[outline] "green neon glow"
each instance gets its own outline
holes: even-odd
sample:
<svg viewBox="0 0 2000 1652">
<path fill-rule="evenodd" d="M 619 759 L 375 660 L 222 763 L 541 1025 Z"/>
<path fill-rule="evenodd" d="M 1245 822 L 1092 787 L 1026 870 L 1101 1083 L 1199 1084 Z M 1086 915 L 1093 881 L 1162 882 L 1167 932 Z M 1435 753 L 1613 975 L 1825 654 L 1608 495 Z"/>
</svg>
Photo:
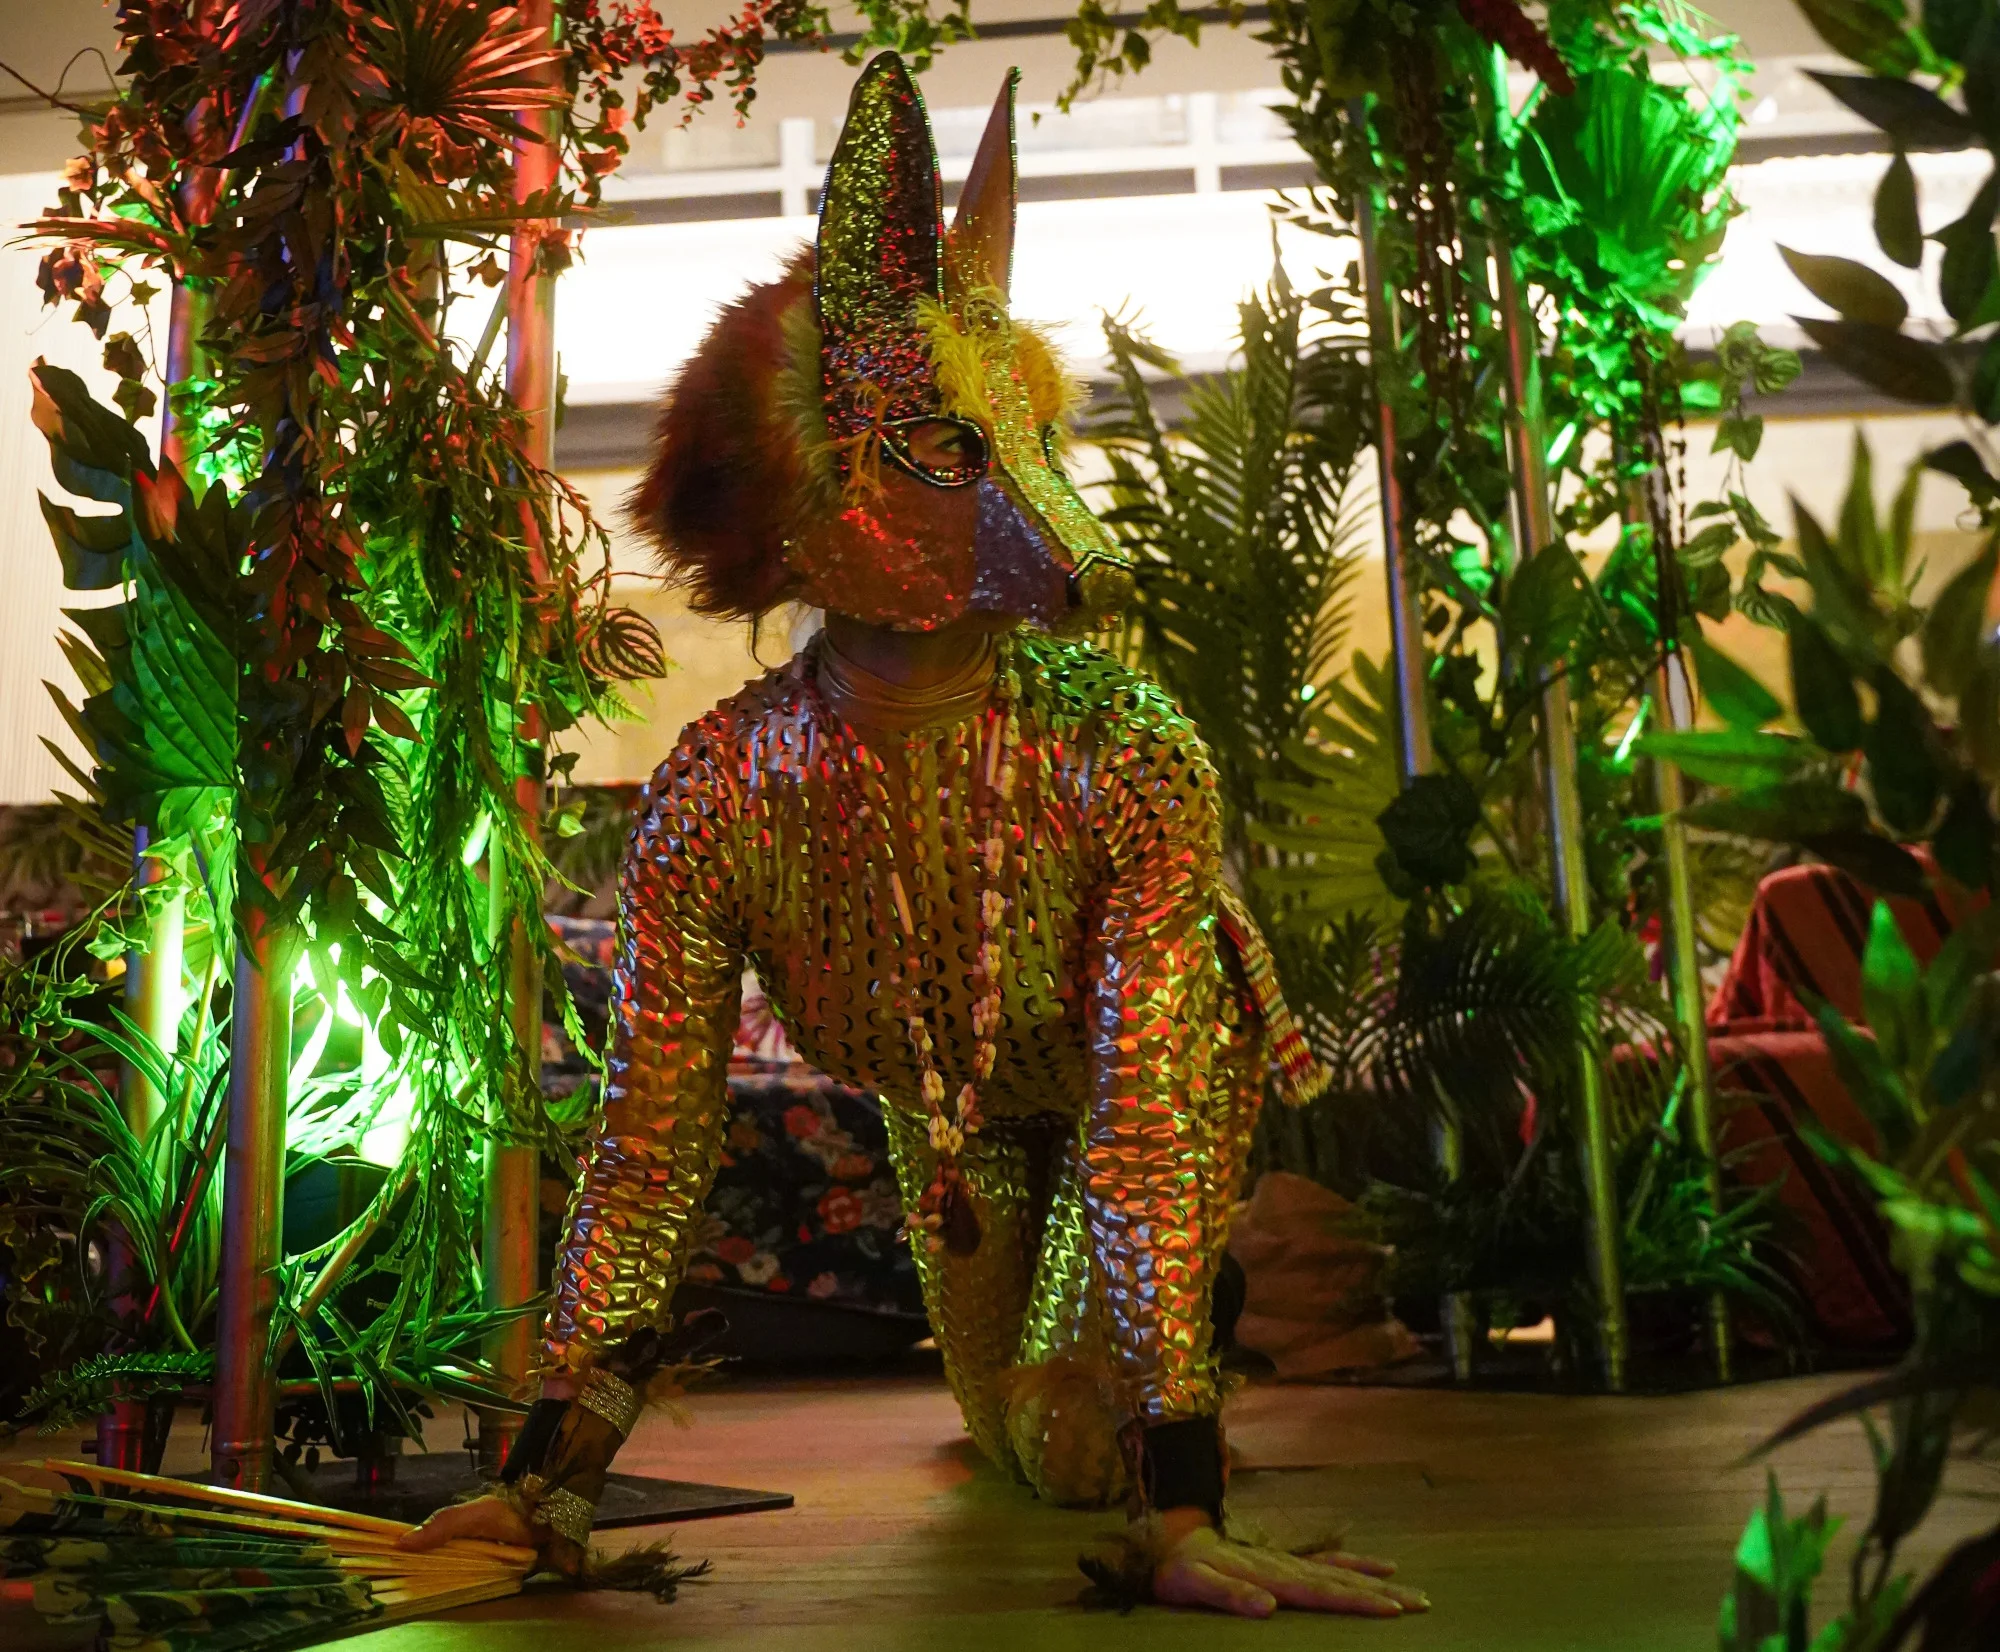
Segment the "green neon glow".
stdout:
<svg viewBox="0 0 2000 1652">
<path fill-rule="evenodd" d="M 1614 762 L 1621 763 L 1625 762 L 1631 749 L 1642 732 L 1652 705 L 1651 696 L 1642 700 L 1614 752 Z"/>
<path fill-rule="evenodd" d="M 343 981 L 336 981 L 330 1012 L 320 1017 L 292 1063 L 288 1093 L 295 1098 L 310 1094 L 316 1078 L 322 1093 L 328 1084 L 352 1083 L 352 1100 L 338 1110 L 347 1123 L 334 1125 L 332 1136 L 320 1135 L 320 1128 L 306 1130 L 317 1152 L 349 1145 L 362 1160 L 392 1168 L 400 1162 L 409 1142 L 417 1099 L 409 1079 L 385 1049 L 373 1023 Z M 337 1022 L 361 1029 L 360 1066 L 343 1074 L 320 1073 Z M 310 953 L 302 955 L 293 977 L 294 997 L 322 996 Z M 339 943 L 331 943 L 325 956 L 334 963 L 339 959 Z M 374 972 L 364 970 L 363 987 L 367 988 Z"/>
<path fill-rule="evenodd" d="M 491 816 L 483 812 L 477 820 L 462 852 L 463 863 L 468 867 L 475 866 L 485 854 L 491 828 Z"/>
</svg>

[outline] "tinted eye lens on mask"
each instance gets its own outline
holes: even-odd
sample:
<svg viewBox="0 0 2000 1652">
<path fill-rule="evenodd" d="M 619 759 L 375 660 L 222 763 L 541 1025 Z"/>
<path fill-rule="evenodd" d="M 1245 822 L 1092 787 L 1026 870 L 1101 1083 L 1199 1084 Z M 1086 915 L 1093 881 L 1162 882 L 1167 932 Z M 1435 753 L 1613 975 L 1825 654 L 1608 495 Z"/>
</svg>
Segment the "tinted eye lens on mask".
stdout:
<svg viewBox="0 0 2000 1652">
<path fill-rule="evenodd" d="M 989 467 L 988 447 L 984 435 L 976 425 L 956 419 L 927 419 L 890 426 L 884 433 L 884 449 L 897 464 L 918 479 L 944 488 L 971 485 L 986 475 Z"/>
</svg>

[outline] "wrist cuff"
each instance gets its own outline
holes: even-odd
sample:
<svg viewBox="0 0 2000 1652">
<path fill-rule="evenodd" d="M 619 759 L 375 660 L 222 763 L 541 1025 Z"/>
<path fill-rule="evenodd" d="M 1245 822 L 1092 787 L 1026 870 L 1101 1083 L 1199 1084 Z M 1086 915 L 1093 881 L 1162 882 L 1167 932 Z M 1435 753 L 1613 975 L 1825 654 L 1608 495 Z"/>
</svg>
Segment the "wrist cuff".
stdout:
<svg viewBox="0 0 2000 1652">
<path fill-rule="evenodd" d="M 1218 1418 L 1196 1417 L 1148 1426 L 1140 1436 L 1139 1479 L 1145 1506 L 1153 1511 L 1195 1506 L 1202 1509 L 1221 1527 L 1224 1486 L 1223 1441 Z"/>
</svg>

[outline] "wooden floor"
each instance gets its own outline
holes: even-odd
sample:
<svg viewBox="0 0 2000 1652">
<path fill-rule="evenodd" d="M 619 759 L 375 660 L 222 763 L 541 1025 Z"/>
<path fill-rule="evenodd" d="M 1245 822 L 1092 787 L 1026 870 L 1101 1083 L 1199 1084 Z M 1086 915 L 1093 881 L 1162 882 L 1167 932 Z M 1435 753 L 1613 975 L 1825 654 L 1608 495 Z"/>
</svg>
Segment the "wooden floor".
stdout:
<svg viewBox="0 0 2000 1652">
<path fill-rule="evenodd" d="M 794 1492 L 794 1510 L 690 1524 L 674 1534 L 683 1555 L 711 1559 L 715 1573 L 668 1608 L 628 1597 L 542 1593 L 349 1639 L 346 1652 L 623 1652 L 627 1648 L 1029 1649 L 1376 1647 L 1411 1652 L 1706 1652 L 1735 1542 L 1766 1472 L 1732 1463 L 1772 1426 L 1839 1379 L 1809 1379 L 1685 1397 L 1626 1399 L 1253 1386 L 1233 1400 L 1228 1421 L 1240 1462 L 1231 1497 L 1277 1532 L 1345 1521 L 1354 1547 L 1394 1557 L 1436 1603 L 1430 1615 L 1379 1624 L 1285 1616 L 1262 1625 L 1152 1610 L 1121 1618 L 1080 1608 L 1076 1553 L 1110 1518 L 1048 1511 L 975 1460 L 940 1381 L 912 1378 L 729 1386 L 697 1397 L 692 1430 L 648 1420 L 620 1459 L 619 1469 Z M 1801 1506 L 1823 1490 L 1840 1512 L 1862 1514 L 1871 1484 L 1860 1430 L 1841 1426 L 1777 1455 L 1780 1480 Z M 1912 1559 L 1923 1561 L 1992 1516 L 1971 1494 L 1995 1488 L 1974 1469 L 1956 1476 Z M 194 1466 L 200 1436 L 184 1423 L 168 1466 Z M 457 1420 L 435 1424 L 434 1447 L 456 1445 Z M 0 1644 L 25 1645 L 0 1624 Z"/>
</svg>

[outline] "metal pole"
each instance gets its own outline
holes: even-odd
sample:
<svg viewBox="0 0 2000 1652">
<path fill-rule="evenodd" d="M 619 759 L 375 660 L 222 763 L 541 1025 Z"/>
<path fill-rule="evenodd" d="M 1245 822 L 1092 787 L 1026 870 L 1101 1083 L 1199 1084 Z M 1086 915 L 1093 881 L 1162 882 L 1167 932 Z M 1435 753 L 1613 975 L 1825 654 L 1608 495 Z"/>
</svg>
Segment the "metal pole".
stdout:
<svg viewBox="0 0 2000 1652">
<path fill-rule="evenodd" d="M 1373 187 L 1357 190 L 1356 202 L 1361 274 L 1366 293 L 1371 362 L 1374 372 L 1378 432 L 1377 453 L 1394 679 L 1396 685 L 1399 769 L 1405 782 L 1431 770 L 1433 757 L 1425 696 L 1427 659 L 1418 594 L 1406 561 L 1405 508 L 1399 471 L 1400 454 L 1395 411 L 1382 385 L 1382 369 L 1397 356 L 1398 326 L 1394 295 L 1387 287 L 1378 237 L 1378 204 Z M 1362 133 L 1368 131 L 1368 100 L 1356 97 L 1348 102 L 1349 119 Z"/>
<path fill-rule="evenodd" d="M 128 1011 L 150 1040 L 169 1057 L 177 1050 L 183 1002 L 186 896 L 184 883 L 155 908 L 145 951 L 128 954 Z M 175 283 L 171 293 L 165 367 L 165 391 L 161 407 L 160 453 L 163 462 L 184 468 L 189 454 L 188 434 L 173 414 L 173 391 L 199 372 L 199 337 L 205 325 L 208 307 L 206 294 L 183 280 Z M 128 1072 L 123 1104 L 128 1125 L 142 1138 L 163 1111 L 167 1101 L 137 1072 Z M 147 853 L 149 832 L 140 826 L 135 843 L 137 881 L 144 887 L 167 881 L 173 875 L 165 864 Z"/>
<path fill-rule="evenodd" d="M 1556 538 L 1546 466 L 1547 446 L 1541 418 L 1538 329 L 1520 286 L 1509 239 L 1496 212 L 1487 215 L 1506 356 L 1511 467 L 1522 559 L 1547 551 Z M 1598 1298 L 1600 1356 L 1605 1386 L 1615 1392 L 1625 1387 L 1629 1339 L 1618 1244 L 1620 1231 L 1614 1161 L 1601 1075 L 1596 1064 L 1578 1053 L 1583 1169 L 1590 1219 L 1590 1262 Z M 1589 889 L 1578 778 L 1573 707 L 1566 675 L 1557 669 L 1544 675 L 1541 728 L 1555 892 L 1561 916 L 1572 936 L 1582 937 L 1590 928 Z M 1493 140 L 1505 143 L 1512 121 L 1504 54 L 1497 47 L 1489 54 L 1487 81 L 1475 91 L 1485 106 Z"/>
<path fill-rule="evenodd" d="M 1432 770 L 1434 759 L 1425 698 L 1428 666 L 1418 585 L 1408 564 L 1405 503 L 1399 471 L 1400 453 L 1395 410 L 1383 387 L 1382 372 L 1398 355 L 1399 326 L 1395 297 L 1384 272 L 1379 239 L 1379 206 L 1373 186 L 1357 190 L 1356 213 L 1376 396 L 1378 485 L 1380 494 L 1393 675 L 1396 691 L 1399 772 L 1404 785 Z M 1448 1357 L 1456 1380 L 1472 1379 L 1478 1325 L 1468 1294 L 1452 1291 L 1441 1302 L 1441 1319 Z M 1443 1097 L 1433 1128 L 1433 1150 L 1439 1170 L 1454 1182 L 1462 1172 L 1462 1145 L 1458 1127 Z M 1356 97 L 1348 101 L 1348 117 L 1359 132 L 1368 132 L 1368 100 Z"/>
<path fill-rule="evenodd" d="M 244 933 L 238 947 L 231 1015 L 231 1050 L 224 1183 L 211 1458 L 215 1484 L 262 1491 L 270 1479 L 276 1387 L 270 1355 L 282 1246 L 284 1171 L 292 1017 L 292 973 L 297 951 L 293 927 L 274 924 L 267 911 L 245 899 Z M 247 873 L 262 882 L 267 872 L 262 845 L 246 849 Z"/>
<path fill-rule="evenodd" d="M 507 391 L 526 418 L 523 458 L 540 469 L 552 469 L 555 424 L 554 279 L 537 266 L 540 242 L 552 225 L 538 223 L 519 226 L 511 237 L 507 295 L 508 319 Z M 543 1288 L 539 1242 L 539 1149 L 489 1134 L 484 1151 L 482 1283 L 485 1306 L 508 1309 L 531 1301 Z M 495 915 L 506 927 L 508 1015 L 522 1067 L 532 1082 L 540 1072 L 542 995 L 539 956 L 527 928 L 541 913 L 506 910 L 506 869 L 497 848 L 488 865 Z M 519 118 L 531 135 L 516 142 L 513 195 L 520 202 L 555 185 L 558 175 L 557 110 L 524 111 Z M 524 704 L 515 712 L 519 770 L 515 794 L 531 832 L 537 830 L 544 803 L 538 709 Z M 517 1385 L 525 1384 L 532 1359 L 537 1326 L 525 1315 L 492 1334 L 484 1353 L 494 1368 Z M 479 1458 L 488 1470 L 499 1468 L 521 1424 L 517 1414 L 495 1410 L 480 1411 Z M 555 39 L 559 29 L 552 0 L 527 0 L 521 20 Z M 532 512 L 524 510 L 523 526 L 537 583 L 546 579 L 539 529 Z"/>
<path fill-rule="evenodd" d="M 1712 1210 L 1721 1212 L 1723 1191 L 1716 1132 L 1713 1080 L 1705 1027 L 1704 991 L 1697 948 L 1687 829 L 1678 816 L 1686 801 L 1679 766 L 1663 760 L 1655 762 L 1655 780 L 1662 821 L 1662 847 L 1668 887 L 1668 935 L 1676 1015 L 1682 1037 L 1688 1087 L 1689 1114 Z M 1694 722 L 1684 662 L 1677 647 L 1664 656 L 1656 678 L 1656 695 L 1662 722 L 1673 732 L 1686 731 Z M 1726 1297 L 1718 1289 L 1708 1301 L 1711 1352 L 1718 1381 L 1731 1381 L 1733 1366 L 1730 1314 Z"/>
<path fill-rule="evenodd" d="M 236 900 L 237 943 L 231 1005 L 231 1035 L 211 1436 L 211 1470 L 215 1484 L 253 1491 L 266 1490 L 272 1474 L 272 1441 L 277 1390 L 271 1328 L 279 1293 L 293 1004 L 292 974 L 301 940 L 296 925 L 275 923 L 265 903 L 273 898 L 266 845 L 244 844 Z M 244 100 L 231 147 L 240 147 L 267 103 L 276 78 L 274 70 L 259 77 Z M 224 179 L 212 170 L 199 178 L 207 211 L 212 211 Z M 287 99 L 287 114 L 297 114 L 307 89 L 295 83 Z"/>
<path fill-rule="evenodd" d="M 1550 503 L 1539 405 L 1537 333 L 1519 286 L 1508 241 L 1496 222 L 1491 231 L 1507 360 L 1513 481 L 1521 527 L 1523 558 L 1545 552 L 1557 539 Z M 1593 1060 L 1578 1060 L 1584 1170 L 1590 1217 L 1591 1264 L 1599 1301 L 1599 1338 L 1604 1381 L 1613 1392 L 1625 1387 L 1628 1335 L 1619 1253 L 1619 1222 L 1612 1146 L 1600 1072 Z M 1548 672 L 1543 685 L 1541 729 L 1555 891 L 1561 915 L 1572 937 L 1585 936 L 1590 926 L 1589 891 L 1578 780 L 1573 706 L 1566 676 L 1559 670 Z"/>
<path fill-rule="evenodd" d="M 155 898 L 145 948 L 134 948 L 126 954 L 126 1011 L 154 1046 L 170 1057 L 177 1051 L 182 1011 L 186 913 L 186 886 L 177 883 L 170 894 Z M 161 461 L 185 467 L 188 441 L 173 412 L 173 391 L 198 371 L 199 337 L 206 320 L 206 293 L 179 279 L 171 292 L 160 426 Z M 97 1459 L 103 1466 L 144 1471 L 149 1468 L 146 1429 L 149 1402 L 120 1397 L 98 1418 Z M 165 1109 L 166 1101 L 136 1068 L 126 1066 L 121 1080 L 121 1108 L 131 1132 L 143 1142 Z M 107 1245 L 106 1272 L 112 1283 L 114 1311 L 121 1315 L 137 1306 L 130 1294 L 136 1283 L 129 1243 L 115 1233 Z M 142 890 L 169 882 L 174 874 L 164 862 L 148 853 L 150 832 L 143 824 L 135 829 L 134 881 Z M 192 188 L 183 191 L 184 202 L 194 195 Z"/>
<path fill-rule="evenodd" d="M 1705 994 L 1700 972 L 1687 829 L 1679 814 L 1686 802 L 1681 771 L 1673 762 L 1657 758 L 1652 767 L 1661 818 L 1662 858 L 1667 879 L 1665 913 L 1674 1005 L 1684 1053 L 1689 1115 L 1712 1210 L 1721 1210 L 1722 1182 L 1716 1135 L 1713 1080 L 1705 1024 Z M 1661 584 L 1660 604 L 1662 654 L 1652 691 L 1657 715 L 1665 730 L 1684 733 L 1694 725 L 1693 701 L 1678 632 L 1678 615 L 1685 610 L 1678 572 L 1665 545 L 1654 546 Z M 1732 1335 L 1727 1298 L 1718 1289 L 1707 1301 L 1711 1351 L 1717 1379 L 1725 1383 L 1732 1378 Z M 1627 524 L 1653 531 L 1655 519 L 1650 491 L 1660 480 L 1657 473 L 1627 481 Z"/>
</svg>

